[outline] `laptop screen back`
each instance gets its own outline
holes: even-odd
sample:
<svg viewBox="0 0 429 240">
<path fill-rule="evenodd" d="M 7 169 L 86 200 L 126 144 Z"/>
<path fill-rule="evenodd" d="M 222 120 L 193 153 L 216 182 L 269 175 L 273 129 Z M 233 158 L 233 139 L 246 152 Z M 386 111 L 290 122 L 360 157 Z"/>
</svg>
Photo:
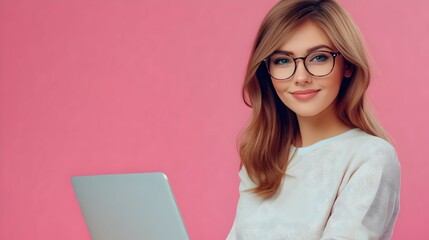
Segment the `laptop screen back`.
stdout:
<svg viewBox="0 0 429 240">
<path fill-rule="evenodd" d="M 162 173 L 141 173 L 139 174 L 124 174 L 81 176 L 72 177 L 72 182 L 79 204 L 92 239 L 97 240 L 169 240 L 173 239 L 182 240 L 189 240 L 182 220 L 167 179 L 166 175 Z"/>
</svg>

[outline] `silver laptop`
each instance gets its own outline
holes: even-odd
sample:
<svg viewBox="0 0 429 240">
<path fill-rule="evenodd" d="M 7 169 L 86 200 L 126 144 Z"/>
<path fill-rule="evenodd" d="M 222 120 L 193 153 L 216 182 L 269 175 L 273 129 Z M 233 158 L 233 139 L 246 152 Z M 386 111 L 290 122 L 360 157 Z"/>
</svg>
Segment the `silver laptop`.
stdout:
<svg viewBox="0 0 429 240">
<path fill-rule="evenodd" d="M 189 240 L 187 233 L 168 182 L 166 175 L 162 173 L 140 173 L 136 174 L 124 174 L 81 176 L 76 176 L 72 177 L 72 184 L 85 220 L 91 236 L 93 240 Z"/>
</svg>

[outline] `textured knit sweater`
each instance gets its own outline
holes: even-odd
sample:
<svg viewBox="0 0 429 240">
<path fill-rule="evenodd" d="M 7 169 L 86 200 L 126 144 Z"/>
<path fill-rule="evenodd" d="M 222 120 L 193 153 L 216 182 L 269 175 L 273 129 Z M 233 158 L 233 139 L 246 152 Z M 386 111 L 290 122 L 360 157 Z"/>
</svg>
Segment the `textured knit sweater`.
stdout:
<svg viewBox="0 0 429 240">
<path fill-rule="evenodd" d="M 278 192 L 274 197 L 267 200 L 262 199 L 248 190 L 257 186 L 250 179 L 244 167 L 239 172 L 241 182 L 239 188 L 240 193 L 235 220 L 227 240 L 270 240 L 289 239 L 293 240 L 332 239 L 355 239 L 359 240 L 374 239 L 390 239 L 399 210 L 400 172 L 400 165 L 393 147 L 385 141 L 377 137 L 372 136 L 359 129 L 352 129 L 340 135 L 320 141 L 310 146 L 301 148 L 292 148 L 292 152 L 296 151 L 294 157 L 290 160 L 283 183 Z"/>
</svg>

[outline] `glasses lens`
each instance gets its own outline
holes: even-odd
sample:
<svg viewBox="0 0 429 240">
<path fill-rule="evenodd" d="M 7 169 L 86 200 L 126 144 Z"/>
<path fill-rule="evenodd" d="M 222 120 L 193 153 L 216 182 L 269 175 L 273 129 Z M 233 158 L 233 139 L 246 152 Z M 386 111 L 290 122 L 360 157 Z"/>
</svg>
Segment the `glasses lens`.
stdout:
<svg viewBox="0 0 429 240">
<path fill-rule="evenodd" d="M 327 75 L 332 71 L 334 64 L 334 57 L 328 52 L 315 52 L 310 54 L 309 54 L 306 59 L 305 64 L 307 69 L 312 75 L 317 76 L 323 76 Z"/>
<path fill-rule="evenodd" d="M 273 78 L 278 79 L 285 79 L 289 78 L 293 75 L 295 68 L 295 63 L 292 57 L 289 56 L 284 54 L 274 54 L 269 58 L 268 69 L 270 74 Z"/>
</svg>

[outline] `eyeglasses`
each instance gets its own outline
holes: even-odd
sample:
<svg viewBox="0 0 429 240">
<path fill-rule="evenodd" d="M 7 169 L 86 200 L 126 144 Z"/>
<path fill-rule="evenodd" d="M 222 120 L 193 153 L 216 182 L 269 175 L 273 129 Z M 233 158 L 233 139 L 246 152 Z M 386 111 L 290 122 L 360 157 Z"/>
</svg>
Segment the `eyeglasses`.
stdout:
<svg viewBox="0 0 429 240">
<path fill-rule="evenodd" d="M 268 72 L 272 78 L 279 80 L 284 80 L 288 79 L 292 77 L 296 71 L 297 65 L 296 60 L 299 59 L 303 60 L 304 66 L 308 73 L 316 77 L 323 77 L 329 75 L 332 71 L 335 65 L 335 58 L 341 54 L 338 52 L 321 51 L 317 51 L 308 54 L 307 56 L 294 58 L 284 53 L 275 53 L 271 55 L 267 58 L 263 60 L 267 66 Z"/>
</svg>

